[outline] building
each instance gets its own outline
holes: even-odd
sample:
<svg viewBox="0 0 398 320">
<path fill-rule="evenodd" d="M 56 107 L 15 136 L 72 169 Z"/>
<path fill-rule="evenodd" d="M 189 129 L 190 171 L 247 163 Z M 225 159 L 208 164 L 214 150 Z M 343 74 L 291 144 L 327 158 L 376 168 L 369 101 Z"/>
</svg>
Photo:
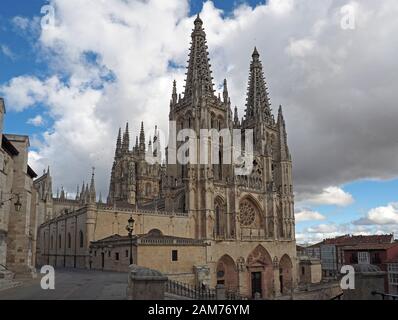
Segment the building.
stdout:
<svg viewBox="0 0 398 320">
<path fill-rule="evenodd" d="M 299 258 L 299 283 L 302 284 L 317 284 L 321 282 L 322 280 L 322 269 L 321 265 L 320 260 L 306 256 L 302 256 L 300 257 Z"/>
<path fill-rule="evenodd" d="M 92 242 L 91 247 L 92 269 L 103 270 L 120 271 L 127 272 L 130 264 L 130 251 L 132 245 L 133 259 L 133 263 L 148 268 L 160 271 L 171 279 L 175 278 L 185 283 L 191 283 L 196 281 L 192 277 L 192 265 L 200 266 L 206 253 L 207 242 L 202 240 L 163 235 L 160 230 L 154 229 L 147 234 L 141 235 L 136 235 L 131 239 L 127 236 L 114 235 L 98 241 Z M 197 274 L 205 282 L 204 275 L 199 272 Z M 210 280 L 208 273 L 206 282 Z M 158 253 L 153 256 L 153 252 Z"/>
<path fill-rule="evenodd" d="M 188 283 L 200 282 L 204 274 L 208 274 L 208 285 L 213 288 L 218 284 L 223 284 L 229 289 L 249 297 L 257 293 L 266 299 L 289 293 L 297 286 L 297 269 L 292 171 L 292 161 L 287 142 L 286 126 L 281 106 L 276 119 L 272 113 L 259 52 L 254 48 L 250 69 L 245 117 L 239 119 L 236 106 L 233 112 L 226 79 L 222 92 L 217 96 L 214 90 L 203 22 L 198 15 L 194 23 L 184 94 L 178 94 L 175 81 L 172 86 L 169 119 L 180 133 L 183 128 L 193 134 L 192 140 L 200 140 L 200 129 L 227 132 L 253 130 L 253 152 L 243 152 L 241 156 L 253 155 L 252 168 L 248 174 L 236 174 L 237 162 L 227 163 L 224 152 L 213 153 L 216 144 L 224 145 L 224 135 L 217 140 L 208 139 L 208 143 L 196 153 L 187 150 L 190 156 L 210 160 L 200 164 L 191 161 L 186 164 L 172 161 L 176 150 L 184 145 L 182 141 L 170 140 L 165 152 L 165 163 L 147 161 L 147 157 L 161 158 L 157 128 L 153 139 L 147 140 L 143 123 L 134 147 L 130 150 L 130 133 L 127 125 L 124 135 L 119 129 L 110 182 L 109 193 L 106 204 L 96 202 L 94 176 L 90 189 L 85 186 L 84 196 L 70 201 L 52 200 L 52 213 L 50 204 L 46 207 L 48 220 L 40 226 L 40 240 L 38 244 L 39 264 L 86 268 L 97 267 L 104 251 L 104 267 L 109 266 L 118 270 L 122 262 L 116 263 L 116 252 L 120 260 L 126 248 L 126 226 L 128 218 L 133 217 L 135 221 L 136 247 L 134 260 L 158 270 L 170 269 L 165 272 L 178 278 L 178 273 L 184 273 L 180 280 Z M 182 252 L 187 249 L 198 252 L 198 259 L 191 259 L 189 269 L 173 271 L 171 250 L 181 250 L 181 259 L 185 258 Z M 160 242 L 170 239 L 184 242 L 184 246 L 166 245 L 143 245 L 141 241 L 145 235 L 153 235 L 153 230 L 159 230 Z M 118 251 L 110 250 L 110 256 L 105 253 L 105 244 L 110 242 Z M 154 259 L 161 252 L 168 261 Z M 230 155 L 237 150 L 226 148 Z M 43 188 L 49 187 L 50 181 Z"/>
<path fill-rule="evenodd" d="M 36 192 L 33 186 L 33 180 L 37 175 L 28 164 L 28 158 L 29 140 L 28 136 L 7 134 L 3 134 L 3 126 L 4 116 L 6 112 L 3 99 L 0 98 L 0 210 L 0 265 L 15 273 L 21 274 L 32 273 L 35 263 L 35 253 L 38 222 L 43 221 L 38 215 L 37 208 L 38 204 Z"/>
<path fill-rule="evenodd" d="M 387 261 L 388 271 L 388 277 L 389 293 L 394 295 L 398 295 L 398 257 L 397 257 Z"/>
<path fill-rule="evenodd" d="M 352 246 L 346 246 L 343 248 L 344 252 L 344 263 L 352 265 L 353 264 L 371 264 L 377 266 L 380 270 L 385 272 L 385 284 L 384 282 L 385 291 L 383 292 L 389 293 L 389 277 L 387 272 L 389 271 L 389 265 L 391 270 L 390 278 L 395 278 L 393 272 L 394 268 L 394 264 L 389 264 L 389 261 L 393 261 L 398 258 L 398 241 L 393 243 L 375 243 L 373 244 L 363 243 Z"/>
<path fill-rule="evenodd" d="M 326 278 L 329 277 L 333 278 L 339 276 L 340 274 L 341 267 L 346 264 L 351 264 L 345 261 L 344 252 L 344 248 L 348 246 L 375 244 L 391 244 L 394 240 L 394 236 L 390 234 L 388 235 L 371 235 L 367 236 L 361 235 L 356 236 L 352 235 L 345 235 L 330 239 L 326 239 L 319 243 L 313 245 L 306 248 L 307 255 L 321 260 L 323 276 Z"/>
</svg>

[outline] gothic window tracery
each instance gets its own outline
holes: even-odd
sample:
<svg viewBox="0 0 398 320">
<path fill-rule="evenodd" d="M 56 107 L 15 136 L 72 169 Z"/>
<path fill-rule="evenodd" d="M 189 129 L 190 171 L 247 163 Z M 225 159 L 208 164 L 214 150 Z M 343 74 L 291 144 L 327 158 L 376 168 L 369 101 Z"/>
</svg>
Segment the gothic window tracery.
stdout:
<svg viewBox="0 0 398 320">
<path fill-rule="evenodd" d="M 256 217 L 258 214 L 256 207 L 252 204 L 252 202 L 246 199 L 247 200 L 242 201 L 240 205 L 240 219 L 241 225 L 245 227 L 249 227 L 253 226 L 256 220 Z"/>
</svg>

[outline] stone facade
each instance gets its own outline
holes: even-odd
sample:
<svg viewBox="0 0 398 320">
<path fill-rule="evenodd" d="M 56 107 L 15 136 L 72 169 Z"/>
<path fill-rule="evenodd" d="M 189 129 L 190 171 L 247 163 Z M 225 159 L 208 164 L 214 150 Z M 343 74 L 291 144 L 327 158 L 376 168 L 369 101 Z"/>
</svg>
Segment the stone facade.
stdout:
<svg viewBox="0 0 398 320">
<path fill-rule="evenodd" d="M 38 203 L 36 191 L 33 186 L 33 179 L 37 177 L 36 173 L 28 166 L 28 156 L 29 140 L 28 136 L 5 134 L 2 132 L 5 110 L 4 101 L 0 98 L 0 136 L 1 140 L 0 155 L 0 264 L 15 273 L 31 273 L 35 264 L 35 252 L 37 231 L 40 220 L 37 210 Z M 20 210 L 17 209 L 16 203 L 20 204 Z"/>
<path fill-rule="evenodd" d="M 143 267 L 157 270 L 161 272 L 170 279 L 193 285 L 196 284 L 197 275 L 194 270 L 193 266 L 198 265 L 205 262 L 206 248 L 207 245 L 205 241 L 179 237 L 163 235 L 160 230 L 152 229 L 148 234 L 133 236 L 131 240 L 128 236 L 122 236 L 116 235 L 97 241 L 91 243 L 90 251 L 91 259 L 91 268 L 99 270 L 127 272 L 130 264 L 130 249 L 132 245 L 133 259 L 133 263 Z"/>
<path fill-rule="evenodd" d="M 79 199 L 71 200 L 68 210 L 59 211 L 66 199 L 53 201 L 53 213 L 45 216 L 52 217 L 41 226 L 38 245 L 39 263 L 61 266 L 90 267 L 95 263 L 90 254 L 90 246 L 113 235 L 128 236 L 125 227 L 130 216 L 135 219 L 135 234 L 143 235 L 157 228 L 165 236 L 186 238 L 205 242 L 206 246 L 193 247 L 188 244 L 180 249 L 183 255 L 192 252 L 192 262 L 182 263 L 174 270 L 172 265 L 164 262 L 170 258 L 170 247 L 140 245 L 135 248 L 135 262 L 168 274 L 182 272 L 191 273 L 187 281 L 208 282 L 208 286 L 224 285 L 227 290 L 235 290 L 246 296 L 259 295 L 264 298 L 271 298 L 283 294 L 289 294 L 297 285 L 297 268 L 292 171 L 292 159 L 288 148 L 285 122 L 281 106 L 276 119 L 272 113 L 259 53 L 254 49 L 251 60 L 245 117 L 239 119 L 237 109 L 232 110 L 226 79 L 222 94 L 215 96 L 202 20 L 198 17 L 195 21 L 184 93 L 179 95 L 174 81 L 170 106 L 169 120 L 176 124 L 177 133 L 182 129 L 192 130 L 195 139 L 200 140 L 200 129 L 217 130 L 253 130 L 253 167 L 249 175 L 235 175 L 236 163 L 224 163 L 224 153 L 213 154 L 214 140 L 209 139 L 208 147 L 197 152 L 197 159 L 207 159 L 206 164 L 175 164 L 171 159 L 184 142 L 170 141 L 165 153 L 166 162 L 147 163 L 146 156 L 161 159 L 158 129 L 147 144 L 143 124 L 135 145 L 131 151 L 128 124 L 123 135 L 119 129 L 111 175 L 107 204 L 96 203 L 95 195 L 85 185 Z M 109 267 L 117 270 L 120 266 L 114 264 Z M 220 139 L 221 151 L 225 140 Z M 227 152 L 235 153 L 233 148 Z M 121 251 L 119 258 L 125 256 Z"/>
<path fill-rule="evenodd" d="M 321 261 L 318 259 L 307 257 L 302 255 L 299 259 L 299 283 L 302 284 L 316 284 L 321 282 L 322 280 L 322 270 Z"/>
</svg>

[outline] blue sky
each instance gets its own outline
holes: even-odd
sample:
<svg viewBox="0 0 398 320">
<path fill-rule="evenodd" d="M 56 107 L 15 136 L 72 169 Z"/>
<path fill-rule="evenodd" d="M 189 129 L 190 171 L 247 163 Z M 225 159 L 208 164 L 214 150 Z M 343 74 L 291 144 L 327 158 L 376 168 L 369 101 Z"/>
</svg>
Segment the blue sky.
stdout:
<svg viewBox="0 0 398 320">
<path fill-rule="evenodd" d="M 53 75 L 54 70 L 49 67 L 49 61 L 41 56 L 37 50 L 38 32 L 34 30 L 24 31 L 17 28 L 13 22 L 13 18 L 17 16 L 31 19 L 40 15 L 40 9 L 48 1 L 36 0 L 2 0 L 0 15 L 0 86 L 5 85 L 13 78 L 26 75 L 34 76 L 41 80 Z M 338 230 L 345 230 L 344 226 L 352 226 L 356 232 L 355 226 L 350 223 L 365 217 L 371 209 L 387 206 L 389 203 L 398 203 L 398 179 L 394 179 L 394 174 L 389 173 L 390 180 L 367 180 L 364 173 L 355 179 L 348 179 L 343 183 L 336 186 L 352 197 L 354 202 L 341 205 L 320 205 L 298 201 L 297 208 L 318 212 L 326 218 L 326 220 L 297 222 L 297 233 L 305 233 L 309 228 L 313 228 L 322 224 L 335 225 Z M 50 115 L 48 106 L 39 102 L 21 112 L 15 112 L 5 102 L 8 110 L 5 122 L 5 131 L 20 134 L 28 134 L 35 140 L 44 141 L 43 132 L 52 132 L 52 127 L 57 119 Z M 223 17 L 229 16 L 233 10 L 239 5 L 246 3 L 254 8 L 258 5 L 264 5 L 266 1 L 236 1 L 214 0 L 214 6 L 224 11 Z M 202 11 L 203 1 L 190 1 L 191 8 L 190 16 Z M 45 122 L 41 125 L 35 126 L 27 122 L 37 116 L 41 116 Z M 374 225 L 372 230 L 396 230 L 388 225 Z M 37 151 L 35 142 L 32 150 Z M 272 74 L 272 62 L 269 67 Z"/>
</svg>

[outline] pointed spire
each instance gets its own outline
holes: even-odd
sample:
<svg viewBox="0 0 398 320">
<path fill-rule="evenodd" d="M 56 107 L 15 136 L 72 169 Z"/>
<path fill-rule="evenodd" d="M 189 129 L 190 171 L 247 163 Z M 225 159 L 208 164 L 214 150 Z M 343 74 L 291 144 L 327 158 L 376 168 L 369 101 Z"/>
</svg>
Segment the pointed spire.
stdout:
<svg viewBox="0 0 398 320">
<path fill-rule="evenodd" d="M 283 113 L 282 108 L 282 107 L 280 104 L 278 111 L 278 122 L 279 124 L 284 123 Z"/>
<path fill-rule="evenodd" d="M 50 176 L 50 166 L 48 166 L 47 171 L 47 175 Z"/>
<path fill-rule="evenodd" d="M 279 131 L 279 140 L 281 156 L 281 160 L 289 160 L 290 158 L 290 154 L 289 149 L 287 143 L 287 135 L 285 121 L 283 115 L 282 106 L 279 106 L 277 123 Z"/>
<path fill-rule="evenodd" d="M 60 198 L 61 200 L 65 200 L 65 192 L 63 187 L 61 187 L 61 193 Z"/>
<path fill-rule="evenodd" d="M 252 55 L 253 61 L 259 61 L 259 58 L 260 56 L 256 47 L 255 47 Z"/>
<path fill-rule="evenodd" d="M 238 109 L 236 106 L 234 109 L 234 126 L 236 127 L 240 125 L 239 120 L 238 113 Z"/>
<path fill-rule="evenodd" d="M 229 95 L 228 90 L 227 81 L 225 78 L 224 81 L 223 88 L 224 86 L 223 93 L 223 101 L 224 103 L 228 103 L 229 101 Z"/>
<path fill-rule="evenodd" d="M 87 182 L 85 191 L 84 195 L 84 199 L 85 203 L 86 203 L 90 202 L 90 199 L 89 186 Z"/>
<path fill-rule="evenodd" d="M 138 136 L 136 136 L 136 140 L 134 150 L 136 153 L 139 149 L 139 143 Z"/>
<path fill-rule="evenodd" d="M 149 137 L 148 150 L 148 154 L 151 155 L 153 154 L 152 143 L 151 137 Z"/>
<path fill-rule="evenodd" d="M 98 203 L 99 201 L 99 204 L 103 204 L 102 196 L 102 192 L 100 192 L 99 199 Z"/>
<path fill-rule="evenodd" d="M 172 98 L 172 103 L 174 106 L 177 102 L 177 98 L 178 98 L 177 94 L 176 81 L 175 79 L 173 82 Z"/>
<path fill-rule="evenodd" d="M 263 73 L 263 69 L 262 64 L 259 58 L 260 56 L 256 48 L 255 47 L 252 56 L 252 61 L 250 67 L 250 71 L 248 88 L 246 108 L 246 112 L 245 116 L 246 120 L 252 120 L 263 121 L 272 118 L 271 110 L 267 91 L 266 84 Z"/>
<path fill-rule="evenodd" d="M 125 132 L 123 136 L 122 149 L 123 152 L 128 152 L 130 147 L 130 142 L 129 125 L 127 121 Z"/>
<path fill-rule="evenodd" d="M 118 136 L 117 139 L 115 155 L 118 156 L 120 155 L 122 146 L 122 137 L 121 128 L 119 128 Z"/>
<path fill-rule="evenodd" d="M 206 36 L 203 27 L 203 22 L 198 15 L 194 23 L 194 29 L 191 35 L 192 39 L 187 70 L 187 74 L 185 88 L 185 93 L 184 98 L 188 98 L 193 102 L 197 102 L 201 98 L 208 96 L 214 96 L 214 88 L 212 74 L 210 67 L 209 58 Z"/>
<path fill-rule="evenodd" d="M 80 196 L 79 184 L 78 186 L 77 184 L 77 188 L 75 200 L 78 201 Z"/>
<path fill-rule="evenodd" d="M 145 137 L 144 124 L 145 123 L 141 122 L 141 128 L 139 142 L 139 147 L 141 151 L 145 151 Z"/>
<path fill-rule="evenodd" d="M 89 189 L 90 195 L 89 194 L 90 202 L 96 202 L 96 198 L 95 181 L 95 167 L 93 167 L 92 170 L 92 176 L 90 186 L 90 191 Z"/>
</svg>

